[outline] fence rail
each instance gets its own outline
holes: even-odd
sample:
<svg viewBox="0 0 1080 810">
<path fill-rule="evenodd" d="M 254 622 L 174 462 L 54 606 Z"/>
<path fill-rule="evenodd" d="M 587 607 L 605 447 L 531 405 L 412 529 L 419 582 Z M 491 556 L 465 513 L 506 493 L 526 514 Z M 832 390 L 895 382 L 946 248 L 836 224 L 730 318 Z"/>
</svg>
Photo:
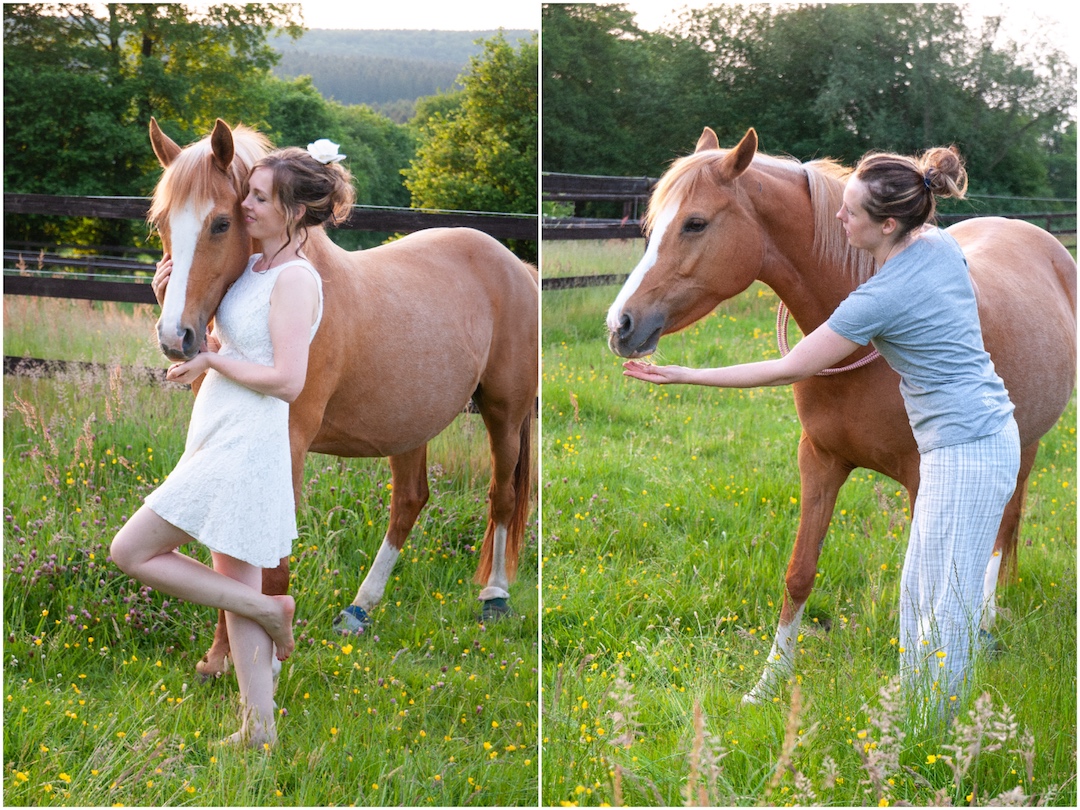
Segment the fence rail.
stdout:
<svg viewBox="0 0 1080 810">
<path fill-rule="evenodd" d="M 395 233 L 406 233 L 433 227 L 469 227 L 486 232 L 497 238 L 532 240 L 537 238 L 537 216 L 531 215 L 460 211 L 438 211 L 359 205 L 354 207 L 349 219 L 339 227 L 348 229 Z M 145 219 L 149 208 L 149 199 L 142 197 L 103 197 L 4 193 L 4 214 L 27 214 L 122 219 Z"/>
<path fill-rule="evenodd" d="M 639 239 L 643 237 L 640 218 L 641 207 L 646 204 L 657 179 L 648 177 L 614 177 L 545 173 L 542 177 L 542 201 L 562 203 L 623 201 L 625 216 L 621 219 L 592 219 L 573 216 L 561 217 L 544 217 L 542 221 L 542 239 L 547 240 L 568 240 Z M 992 215 L 1032 222 L 1058 237 L 1076 234 L 1076 210 L 1069 212 L 997 213 Z M 612 275 L 542 278 L 542 291 L 622 284 L 627 275 Z M 975 217 L 971 214 L 944 214 L 937 217 L 940 222 L 948 224 Z"/>
<path fill-rule="evenodd" d="M 4 294 L 68 298 L 133 303 L 156 303 L 148 283 L 154 264 L 114 255 L 60 255 L 54 251 L 60 246 L 13 244 L 4 247 Z M 530 215 L 459 211 L 435 211 L 356 205 L 348 220 L 339 227 L 347 229 L 394 233 L 408 233 L 434 227 L 470 227 L 501 239 L 537 240 L 538 234 L 538 217 Z M 143 197 L 78 196 L 4 193 L 4 215 L 15 214 L 84 217 L 111 219 L 145 219 L 151 200 Z M 127 274 L 127 280 L 65 277 L 102 271 Z M 132 248 L 98 248 L 115 253 L 131 253 Z M 134 276 L 143 272 L 148 277 L 141 284 Z M 161 252 L 148 248 L 144 253 L 156 256 Z"/>
</svg>

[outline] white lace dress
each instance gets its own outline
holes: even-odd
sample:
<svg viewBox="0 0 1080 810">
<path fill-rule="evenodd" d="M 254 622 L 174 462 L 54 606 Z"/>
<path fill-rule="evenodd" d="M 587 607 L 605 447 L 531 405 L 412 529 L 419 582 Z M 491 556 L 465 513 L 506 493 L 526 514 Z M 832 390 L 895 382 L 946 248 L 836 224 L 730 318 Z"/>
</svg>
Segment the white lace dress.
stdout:
<svg viewBox="0 0 1080 810">
<path fill-rule="evenodd" d="M 193 408 L 184 453 L 162 485 L 146 497 L 145 502 L 155 513 L 213 550 L 264 568 L 276 567 L 282 557 L 288 556 L 297 534 L 288 429 L 289 403 L 245 387 L 211 369 L 205 376 Z M 315 334 L 322 316 L 322 282 L 316 270 L 304 260 L 289 262 L 262 272 L 252 271 L 259 254 L 252 256 L 242 276 L 228 289 L 216 313 L 214 333 L 221 342 L 220 354 L 265 365 L 273 365 L 273 349 L 269 332 L 270 296 L 281 270 L 295 263 L 307 267 L 319 283 L 319 312 L 310 334 Z"/>
</svg>

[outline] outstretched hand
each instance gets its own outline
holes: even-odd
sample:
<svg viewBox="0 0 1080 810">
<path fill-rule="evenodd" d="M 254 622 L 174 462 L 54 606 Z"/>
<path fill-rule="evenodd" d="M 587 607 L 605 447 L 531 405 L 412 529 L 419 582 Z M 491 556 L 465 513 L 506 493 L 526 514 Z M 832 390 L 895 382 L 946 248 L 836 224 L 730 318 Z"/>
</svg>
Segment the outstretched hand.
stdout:
<svg viewBox="0 0 1080 810">
<path fill-rule="evenodd" d="M 623 366 L 625 376 L 656 384 L 668 384 L 685 382 L 688 369 L 684 367 L 674 365 L 660 366 L 629 359 Z"/>
</svg>

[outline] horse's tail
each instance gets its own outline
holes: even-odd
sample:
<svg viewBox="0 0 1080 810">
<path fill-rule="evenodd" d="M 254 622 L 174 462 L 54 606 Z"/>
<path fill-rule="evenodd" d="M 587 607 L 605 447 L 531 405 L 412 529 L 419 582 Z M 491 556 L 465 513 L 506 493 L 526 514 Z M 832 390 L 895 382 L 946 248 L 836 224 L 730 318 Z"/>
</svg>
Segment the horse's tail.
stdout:
<svg viewBox="0 0 1080 810">
<path fill-rule="evenodd" d="M 514 508 L 507 526 L 505 557 L 506 570 L 509 583 L 515 580 L 519 559 L 528 522 L 531 490 L 531 472 L 532 460 L 531 445 L 533 414 L 531 407 L 521 426 L 519 434 L 519 454 L 512 480 L 515 496 Z M 481 557 L 474 579 L 476 584 L 486 584 L 492 571 L 495 524 L 494 519 L 489 519 L 481 550 Z M 493 500 L 495 484 L 493 479 L 489 493 L 489 510 L 493 510 Z"/>
</svg>

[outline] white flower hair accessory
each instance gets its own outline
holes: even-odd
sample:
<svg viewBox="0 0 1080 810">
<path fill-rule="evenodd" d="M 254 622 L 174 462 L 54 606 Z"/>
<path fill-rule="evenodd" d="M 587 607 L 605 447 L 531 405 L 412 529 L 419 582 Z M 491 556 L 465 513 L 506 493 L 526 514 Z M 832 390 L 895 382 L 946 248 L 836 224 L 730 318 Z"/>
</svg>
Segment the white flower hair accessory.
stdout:
<svg viewBox="0 0 1080 810">
<path fill-rule="evenodd" d="M 323 164 L 334 163 L 343 160 L 346 156 L 343 154 L 338 153 L 339 144 L 333 142 L 328 139 L 323 138 L 307 145 L 307 151 L 313 158 Z"/>
</svg>

